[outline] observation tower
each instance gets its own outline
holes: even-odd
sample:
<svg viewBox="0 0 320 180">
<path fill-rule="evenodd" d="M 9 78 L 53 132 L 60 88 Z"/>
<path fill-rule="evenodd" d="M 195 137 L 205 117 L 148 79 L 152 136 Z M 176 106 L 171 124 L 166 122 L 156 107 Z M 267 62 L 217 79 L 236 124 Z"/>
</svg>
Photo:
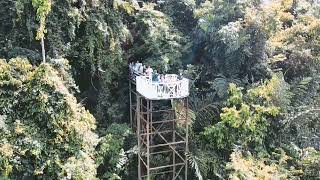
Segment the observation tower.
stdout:
<svg viewBox="0 0 320 180">
<path fill-rule="evenodd" d="M 152 72 L 140 63 L 129 64 L 129 70 L 130 110 L 130 116 L 131 126 L 136 132 L 138 143 L 138 180 L 165 179 L 180 180 L 187 180 L 188 170 L 187 153 L 188 155 L 188 105 L 189 85 L 189 80 L 178 75 L 174 74 L 159 75 L 156 73 Z"/>
</svg>

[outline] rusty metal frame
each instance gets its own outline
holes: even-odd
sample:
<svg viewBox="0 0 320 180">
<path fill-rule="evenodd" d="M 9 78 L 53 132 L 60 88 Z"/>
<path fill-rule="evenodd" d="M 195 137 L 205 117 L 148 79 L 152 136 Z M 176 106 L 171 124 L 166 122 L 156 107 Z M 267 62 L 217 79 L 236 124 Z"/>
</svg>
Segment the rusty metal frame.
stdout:
<svg viewBox="0 0 320 180">
<path fill-rule="evenodd" d="M 161 174 L 165 174 L 172 178 L 172 180 L 179 179 L 187 179 L 188 173 L 188 164 L 187 160 L 188 146 L 188 130 L 187 115 L 182 119 L 175 118 L 175 111 L 171 109 L 165 110 L 157 110 L 153 103 L 156 100 L 149 100 L 139 94 L 136 97 L 135 113 L 137 121 L 136 122 L 136 131 L 138 139 L 138 179 L 140 180 L 145 179 L 150 180 Z M 156 165 L 151 162 L 153 157 L 160 154 L 166 154 L 171 158 L 166 164 Z M 173 113 L 173 119 L 159 120 L 154 119 L 153 114 L 156 113 Z M 180 134 L 177 130 L 177 121 L 182 121 L 182 120 L 186 121 L 183 128 L 186 133 Z M 187 103 L 187 98 L 183 98 L 184 106 L 188 109 Z M 132 98 L 130 104 L 130 109 L 134 108 Z M 131 122 L 134 123 L 134 114 L 130 118 Z M 161 143 L 155 141 L 156 136 Z M 131 126 L 134 127 L 134 124 Z"/>
<path fill-rule="evenodd" d="M 130 111 L 130 124 L 131 128 L 135 131 L 137 128 L 137 116 L 136 112 L 137 112 L 136 102 L 137 98 L 136 98 L 138 95 L 136 91 L 136 85 L 135 81 L 133 81 L 129 76 L 129 95 Z"/>
<path fill-rule="evenodd" d="M 155 101 L 169 101 L 167 100 L 150 100 L 145 98 L 136 91 L 136 82 L 129 77 L 129 87 L 130 109 L 130 121 L 131 127 L 136 133 L 138 141 L 138 180 L 149 180 L 153 179 L 158 175 L 165 174 L 173 180 L 179 179 L 183 179 L 187 180 L 188 174 L 188 162 L 187 157 L 189 149 L 188 148 L 188 98 L 179 99 L 184 102 L 183 103 L 186 110 L 186 114 L 179 118 L 175 117 L 178 113 L 180 117 L 182 115 L 175 111 L 173 107 L 166 109 L 161 109 L 154 104 Z M 158 166 L 152 164 L 151 161 L 154 156 L 159 155 L 167 155 L 171 158 L 170 161 Z M 172 118 L 158 119 L 154 117 L 155 113 L 161 114 L 172 115 Z M 181 135 L 177 130 L 177 122 L 184 122 L 184 126 L 180 124 L 180 128 L 185 132 Z M 158 142 L 154 140 L 158 137 Z M 163 142 L 159 142 L 160 139 Z"/>
</svg>

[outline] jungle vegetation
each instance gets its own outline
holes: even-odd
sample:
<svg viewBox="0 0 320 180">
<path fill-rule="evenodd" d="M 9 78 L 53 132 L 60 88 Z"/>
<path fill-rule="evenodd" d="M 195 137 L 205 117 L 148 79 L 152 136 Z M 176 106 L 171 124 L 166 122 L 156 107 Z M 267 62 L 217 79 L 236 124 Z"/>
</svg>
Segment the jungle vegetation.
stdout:
<svg viewBox="0 0 320 180">
<path fill-rule="evenodd" d="M 165 72 L 181 73 L 191 80 L 189 103 L 191 124 L 190 131 L 189 178 L 202 180 L 225 179 L 257 180 L 264 179 L 320 179 L 320 0 L 108 0 L 0 0 L 0 179 L 137 179 L 136 139 L 129 126 L 128 62 L 139 61 Z"/>
</svg>

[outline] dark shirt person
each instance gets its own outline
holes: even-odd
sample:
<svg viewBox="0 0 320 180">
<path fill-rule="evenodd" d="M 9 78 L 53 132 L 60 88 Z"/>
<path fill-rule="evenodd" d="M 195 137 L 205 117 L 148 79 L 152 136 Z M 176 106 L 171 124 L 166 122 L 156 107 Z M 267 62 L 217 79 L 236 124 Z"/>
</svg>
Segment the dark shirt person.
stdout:
<svg viewBox="0 0 320 180">
<path fill-rule="evenodd" d="M 153 74 L 152 75 L 152 81 L 159 82 L 159 75 L 156 70 L 155 70 Z"/>
<path fill-rule="evenodd" d="M 183 78 L 182 73 L 180 73 L 177 78 L 177 80 L 182 80 Z"/>
</svg>

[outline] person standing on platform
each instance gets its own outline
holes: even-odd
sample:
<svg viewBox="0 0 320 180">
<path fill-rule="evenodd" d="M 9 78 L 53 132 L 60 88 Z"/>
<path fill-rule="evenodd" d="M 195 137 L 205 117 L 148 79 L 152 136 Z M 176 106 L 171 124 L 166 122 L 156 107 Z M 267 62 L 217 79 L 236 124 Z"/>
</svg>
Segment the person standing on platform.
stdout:
<svg viewBox="0 0 320 180">
<path fill-rule="evenodd" d="M 142 63 L 139 67 L 138 71 L 139 73 L 139 75 L 143 75 L 144 70 L 144 66 L 143 68 Z"/>
<path fill-rule="evenodd" d="M 134 63 L 133 68 L 133 69 L 135 72 L 138 71 L 138 63 Z"/>
<path fill-rule="evenodd" d="M 152 79 L 153 71 L 153 70 L 149 65 L 148 68 L 144 71 L 146 71 L 146 77 L 147 75 L 149 79 Z"/>
<path fill-rule="evenodd" d="M 160 77 L 160 83 L 164 83 L 165 82 L 165 78 L 164 74 L 161 74 Z"/>
<path fill-rule="evenodd" d="M 147 69 L 146 65 L 143 65 L 143 75 L 146 75 L 146 71 Z"/>
<path fill-rule="evenodd" d="M 183 78 L 182 73 L 180 72 L 177 78 L 177 80 L 182 80 Z"/>
<path fill-rule="evenodd" d="M 159 75 L 156 70 L 155 70 L 153 74 L 152 75 L 152 81 L 157 82 L 159 82 L 159 77 L 160 79 Z"/>
</svg>

